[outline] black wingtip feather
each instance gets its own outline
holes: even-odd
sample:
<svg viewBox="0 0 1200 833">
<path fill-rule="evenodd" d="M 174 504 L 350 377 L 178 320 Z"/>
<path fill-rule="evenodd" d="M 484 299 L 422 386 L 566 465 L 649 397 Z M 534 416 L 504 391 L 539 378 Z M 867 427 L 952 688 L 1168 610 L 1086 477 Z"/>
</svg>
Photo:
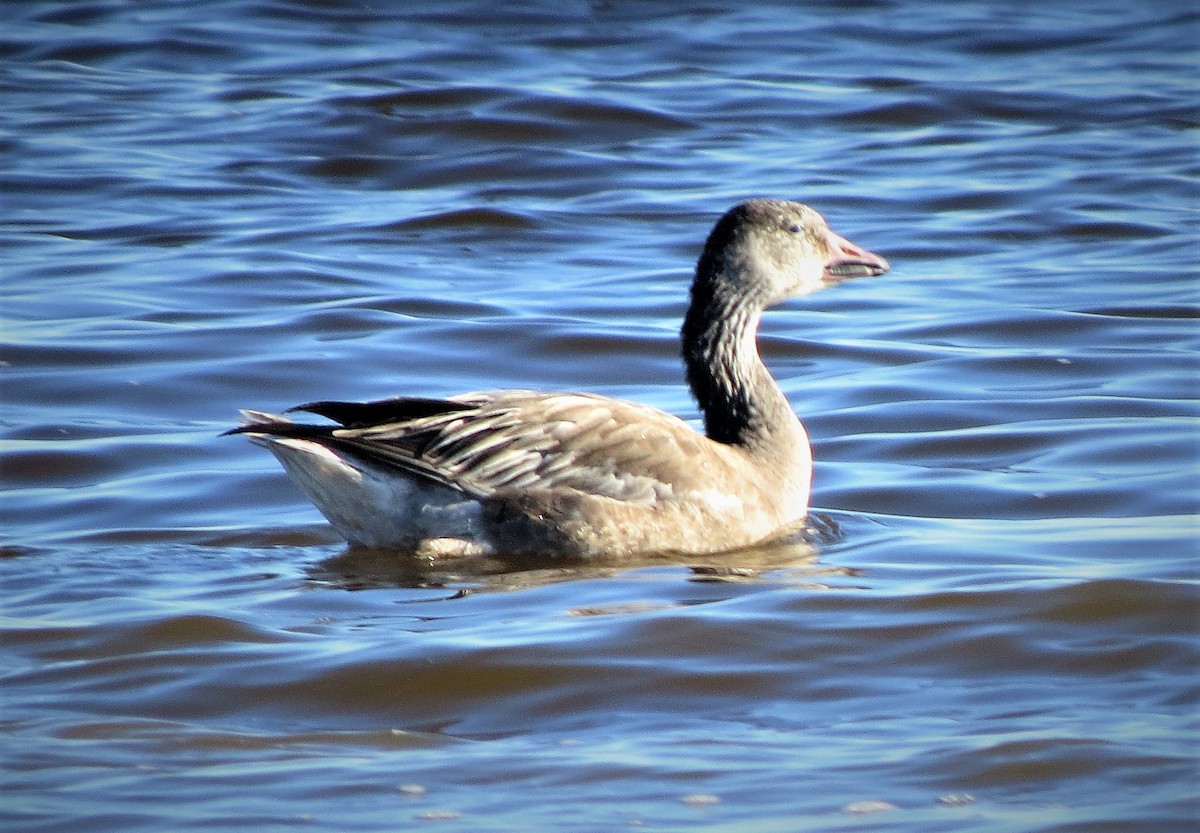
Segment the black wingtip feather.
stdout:
<svg viewBox="0 0 1200 833">
<path fill-rule="evenodd" d="M 289 408 L 288 412 L 302 411 L 324 417 L 348 428 L 364 428 L 394 422 L 403 422 L 451 412 L 470 409 L 474 406 L 442 399 L 411 397 L 399 397 L 362 403 L 335 401 L 318 401 Z"/>
<path fill-rule="evenodd" d="M 308 439 L 324 439 L 330 437 L 330 432 L 337 429 L 333 426 L 286 422 L 275 422 L 271 423 L 252 423 L 240 426 L 223 432 L 220 436 L 225 436 L 239 434 L 258 434 L 278 437 Z"/>
</svg>

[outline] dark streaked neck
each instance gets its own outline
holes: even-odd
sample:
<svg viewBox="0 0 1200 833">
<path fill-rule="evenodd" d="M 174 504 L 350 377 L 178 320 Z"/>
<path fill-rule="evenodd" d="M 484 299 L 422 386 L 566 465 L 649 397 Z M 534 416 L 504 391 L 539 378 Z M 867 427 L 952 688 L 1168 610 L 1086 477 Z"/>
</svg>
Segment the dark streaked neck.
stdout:
<svg viewBox="0 0 1200 833">
<path fill-rule="evenodd" d="M 707 436 L 717 442 L 764 449 L 779 442 L 781 435 L 791 436 L 796 427 L 796 418 L 788 402 L 760 358 L 756 342 L 757 330 L 763 306 L 760 300 L 735 291 L 735 283 L 727 280 L 711 260 L 707 264 L 702 260 L 692 291 L 692 299 L 682 328 L 683 352 L 688 382 L 702 412 Z"/>
</svg>

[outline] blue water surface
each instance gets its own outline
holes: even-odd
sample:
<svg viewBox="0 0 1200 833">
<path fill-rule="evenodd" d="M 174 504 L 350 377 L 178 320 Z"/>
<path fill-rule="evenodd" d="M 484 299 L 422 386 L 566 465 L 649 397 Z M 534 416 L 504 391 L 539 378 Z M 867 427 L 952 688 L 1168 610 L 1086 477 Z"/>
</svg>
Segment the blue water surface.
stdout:
<svg viewBox="0 0 1200 833">
<path fill-rule="evenodd" d="M 0 11 L 0 352 L 2 664 L 0 698 L 4 830 L 260 830 L 1153 831 L 1199 829 L 1197 746 L 1197 95 L 1200 17 L 1188 3 L 852 2 L 673 5 L 660 3 L 401 4 L 230 0 L 216 3 L 8 2 Z M 891 260 L 892 272 L 796 301 L 766 316 L 760 349 L 813 437 L 817 466 L 808 540 L 729 556 L 587 564 L 423 563 L 399 554 L 349 552 L 268 455 L 226 431 L 241 408 L 510 387 L 586 390 L 635 399 L 695 420 L 678 357 L 677 330 L 698 248 L 719 213 L 751 194 L 799 199 L 821 210 L 840 233 Z"/>
</svg>

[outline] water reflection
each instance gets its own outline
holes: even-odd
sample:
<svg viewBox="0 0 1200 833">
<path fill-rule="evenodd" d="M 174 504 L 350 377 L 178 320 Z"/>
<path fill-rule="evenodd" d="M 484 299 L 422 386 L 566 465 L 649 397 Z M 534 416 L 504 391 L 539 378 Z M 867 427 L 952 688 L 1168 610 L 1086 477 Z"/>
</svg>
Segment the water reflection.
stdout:
<svg viewBox="0 0 1200 833">
<path fill-rule="evenodd" d="M 350 547 L 308 568 L 308 580 L 321 585 L 353 590 L 380 588 L 446 588 L 452 595 L 525 589 L 580 580 L 617 576 L 635 570 L 662 568 L 684 568 L 688 581 L 720 583 L 774 582 L 819 587 L 822 576 L 854 574 L 850 568 L 819 565 L 819 549 L 813 538 L 821 533 L 809 530 L 791 538 L 733 552 L 701 556 L 665 553 L 647 553 L 580 560 L 525 556 L 473 557 L 442 559 L 419 557 L 391 550 Z"/>
</svg>

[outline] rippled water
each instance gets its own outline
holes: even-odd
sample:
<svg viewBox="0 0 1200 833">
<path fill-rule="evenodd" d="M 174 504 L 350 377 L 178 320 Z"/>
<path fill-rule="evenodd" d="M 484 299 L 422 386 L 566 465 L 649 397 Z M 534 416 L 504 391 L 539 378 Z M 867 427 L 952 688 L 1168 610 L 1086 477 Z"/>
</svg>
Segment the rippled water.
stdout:
<svg viewBox="0 0 1200 833">
<path fill-rule="evenodd" d="M 231 0 L 212 4 L 7 2 L 0 42 L 4 483 L 2 751 L 7 777 L 0 813 L 6 830 L 265 830 L 1158 831 L 1197 829 L 1197 474 L 1196 15 L 1184 2 L 960 3 L 707 4 L 679 12 L 670 4 L 376 4 Z M 805 299 L 767 317 L 761 349 L 813 435 L 818 462 L 811 541 L 698 563 L 424 564 L 346 549 L 263 451 L 226 436 L 239 407 L 515 386 L 597 390 L 695 416 L 678 364 L 676 332 L 692 264 L 711 222 L 730 204 L 752 193 L 798 198 L 822 210 L 841 233 L 891 259 L 892 273 Z"/>
</svg>

